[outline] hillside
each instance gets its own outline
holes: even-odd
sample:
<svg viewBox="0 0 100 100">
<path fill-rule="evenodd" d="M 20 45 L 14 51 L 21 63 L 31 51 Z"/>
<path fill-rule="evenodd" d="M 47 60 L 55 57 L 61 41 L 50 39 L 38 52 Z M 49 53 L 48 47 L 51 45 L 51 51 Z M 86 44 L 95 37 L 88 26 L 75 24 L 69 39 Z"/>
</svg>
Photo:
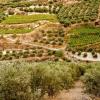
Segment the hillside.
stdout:
<svg viewBox="0 0 100 100">
<path fill-rule="evenodd" d="M 0 100 L 100 100 L 100 0 L 0 0 Z"/>
</svg>

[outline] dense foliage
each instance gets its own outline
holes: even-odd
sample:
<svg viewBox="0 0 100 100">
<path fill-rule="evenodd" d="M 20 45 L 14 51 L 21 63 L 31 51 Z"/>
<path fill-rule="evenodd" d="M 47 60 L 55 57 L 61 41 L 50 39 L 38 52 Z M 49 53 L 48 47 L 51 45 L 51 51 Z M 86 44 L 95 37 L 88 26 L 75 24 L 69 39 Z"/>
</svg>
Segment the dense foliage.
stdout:
<svg viewBox="0 0 100 100">
<path fill-rule="evenodd" d="M 50 62 L 52 61 L 41 62 L 35 63 L 37 62 L 32 63 L 24 62 L 19 61 L 21 62 L 0 62 L 0 99 L 5 100 L 13 100 L 11 99 L 18 100 L 36 100 L 42 98 L 47 92 L 48 96 L 53 96 L 58 93 L 61 91 L 59 90 L 68 89 L 73 86 L 74 81 L 78 79 L 81 75 L 84 75 L 83 80 L 84 83 L 86 87 L 87 92 L 100 96 L 100 74 L 100 69 L 99 67 L 100 63 L 92 64 L 84 65 L 86 64 L 79 64 L 64 62 Z M 85 72 L 85 76 L 84 74 Z"/>
<path fill-rule="evenodd" d="M 70 25 L 71 24 L 84 22 L 93 21 L 97 19 L 98 13 L 99 4 L 99 0 L 86 0 L 84 1 L 80 2 L 82 3 L 77 3 L 72 5 L 62 6 L 62 7 L 59 12 L 58 14 L 58 18 L 60 22 L 64 24 L 66 26 Z"/>
<path fill-rule="evenodd" d="M 78 65 L 72 64 L 65 62 L 45 62 L 35 63 L 19 62 L 15 63 L 17 62 L 9 63 L 11 62 L 4 62 L 0 63 L 0 99 L 7 100 L 13 100 L 11 99 L 18 100 L 33 100 L 34 97 L 34 100 L 38 98 L 43 97 L 45 94 L 46 93 L 50 96 L 52 96 L 59 92 L 59 91 L 63 89 L 67 89 L 71 87 L 73 84 L 74 80 L 75 80 L 81 75 L 80 70 L 80 66 Z"/>
<path fill-rule="evenodd" d="M 90 67 L 86 72 L 84 76 L 84 81 L 87 93 L 88 92 L 94 94 L 98 96 L 100 96 L 100 63 L 96 64 L 92 64 L 89 66 L 87 67 Z"/>
</svg>

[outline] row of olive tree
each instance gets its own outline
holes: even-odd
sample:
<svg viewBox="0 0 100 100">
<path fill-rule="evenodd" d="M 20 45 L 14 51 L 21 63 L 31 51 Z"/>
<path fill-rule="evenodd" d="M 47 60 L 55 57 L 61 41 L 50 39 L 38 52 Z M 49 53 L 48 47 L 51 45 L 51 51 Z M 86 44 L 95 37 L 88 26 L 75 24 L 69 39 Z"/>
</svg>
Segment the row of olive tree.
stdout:
<svg viewBox="0 0 100 100">
<path fill-rule="evenodd" d="M 98 15 L 98 10 L 100 1 L 98 0 L 85 0 L 80 3 L 76 3 L 71 5 L 65 6 L 65 5 L 60 8 L 60 10 L 59 10 L 57 15 L 60 22 L 60 23 L 64 24 L 65 28 L 66 27 L 70 25 L 78 23 L 82 23 L 82 22 L 86 23 L 91 21 L 92 22 L 96 20 Z"/>
</svg>

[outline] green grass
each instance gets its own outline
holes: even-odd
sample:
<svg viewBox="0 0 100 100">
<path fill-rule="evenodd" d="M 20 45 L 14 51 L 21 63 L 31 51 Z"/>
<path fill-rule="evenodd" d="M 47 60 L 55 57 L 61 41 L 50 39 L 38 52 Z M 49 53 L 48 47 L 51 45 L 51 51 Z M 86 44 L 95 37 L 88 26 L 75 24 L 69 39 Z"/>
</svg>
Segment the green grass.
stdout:
<svg viewBox="0 0 100 100">
<path fill-rule="evenodd" d="M 32 29 L 26 28 L 16 28 L 12 29 L 0 29 L 0 34 L 20 34 L 27 33 L 32 31 Z"/>
<path fill-rule="evenodd" d="M 98 28 L 90 26 L 82 26 L 78 28 L 76 28 L 70 31 L 71 34 L 74 34 L 70 36 L 69 42 L 69 46 L 71 47 L 84 46 L 88 45 L 89 44 L 93 44 L 99 42 L 100 42 L 100 28 Z"/>
<path fill-rule="evenodd" d="M 70 31 L 70 33 L 75 33 L 73 34 L 82 33 L 100 33 L 100 28 L 88 25 L 84 26 L 81 26 Z"/>
<path fill-rule="evenodd" d="M 99 42 L 100 42 L 100 34 L 96 35 L 90 34 L 92 35 L 86 34 L 80 34 L 76 36 L 76 35 L 70 37 L 69 44 L 71 47 L 82 46 L 88 45 L 89 44 L 93 44 Z"/>
<path fill-rule="evenodd" d="M 52 14 L 35 14 L 33 15 L 28 15 L 30 16 L 26 15 L 14 15 L 7 18 L 6 17 L 6 21 L 5 19 L 2 23 L 9 24 L 19 24 L 26 23 L 30 23 L 42 20 L 47 20 L 53 22 L 57 22 L 57 18 L 56 15 Z"/>
</svg>

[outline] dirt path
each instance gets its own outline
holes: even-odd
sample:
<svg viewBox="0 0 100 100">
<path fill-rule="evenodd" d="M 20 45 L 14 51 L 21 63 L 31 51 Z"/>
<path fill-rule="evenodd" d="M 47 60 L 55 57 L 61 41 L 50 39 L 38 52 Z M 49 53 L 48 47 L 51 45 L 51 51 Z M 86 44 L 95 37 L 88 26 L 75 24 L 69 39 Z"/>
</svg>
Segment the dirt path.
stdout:
<svg viewBox="0 0 100 100">
<path fill-rule="evenodd" d="M 75 84 L 74 88 L 70 89 L 67 93 L 61 93 L 62 97 L 62 99 L 58 99 L 60 100 L 92 100 L 88 95 L 83 92 L 84 91 L 82 82 L 81 81 L 77 81 Z M 66 98 L 64 99 L 63 98 L 64 96 Z M 58 98 L 59 98 L 59 97 L 58 96 Z"/>
<path fill-rule="evenodd" d="M 75 83 L 75 86 L 72 89 L 70 89 L 68 91 L 65 91 L 65 90 L 61 92 L 58 96 L 52 99 L 46 99 L 46 100 L 94 100 L 90 98 L 90 96 L 86 94 L 83 91 L 84 91 L 83 84 L 81 81 L 78 81 Z M 95 99 L 94 99 L 95 100 Z"/>
</svg>

